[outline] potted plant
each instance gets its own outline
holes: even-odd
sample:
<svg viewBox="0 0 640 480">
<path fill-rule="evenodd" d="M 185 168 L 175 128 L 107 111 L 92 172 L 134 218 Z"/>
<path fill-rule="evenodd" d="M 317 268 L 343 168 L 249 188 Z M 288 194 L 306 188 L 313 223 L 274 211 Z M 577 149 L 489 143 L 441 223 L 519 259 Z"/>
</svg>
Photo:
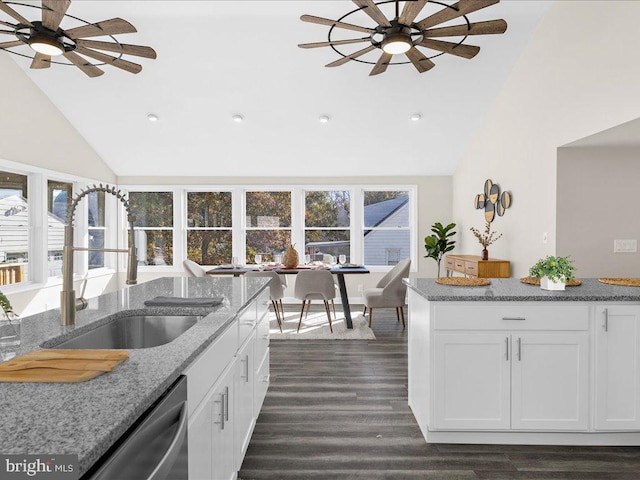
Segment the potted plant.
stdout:
<svg viewBox="0 0 640 480">
<path fill-rule="evenodd" d="M 7 297 L 0 291 L 0 308 L 3 312 L 4 316 L 8 318 L 9 314 L 13 312 L 13 310 L 9 301 Z M 1 315 L 0 318 L 2 318 Z"/>
<path fill-rule="evenodd" d="M 482 233 L 477 229 L 471 226 L 470 230 L 478 240 L 483 247 L 482 254 L 482 260 L 488 260 L 488 252 L 487 247 L 495 242 L 502 237 L 502 234 L 495 231 L 491 232 L 491 226 L 490 222 L 486 222 L 484 233 Z"/>
<path fill-rule="evenodd" d="M 439 222 L 432 225 L 431 230 L 433 234 L 424 238 L 426 254 L 424 258 L 432 258 L 437 262 L 438 278 L 440 277 L 440 266 L 443 255 L 455 248 L 455 241 L 449 238 L 456 234 L 456 232 L 451 230 L 457 225 L 455 223 L 451 223 L 445 227 Z"/>
<path fill-rule="evenodd" d="M 529 269 L 529 276 L 536 278 L 540 278 L 541 289 L 548 290 L 564 290 L 566 282 L 574 279 L 575 268 L 568 256 L 562 257 L 547 256 L 546 258 L 540 260 Z"/>
</svg>

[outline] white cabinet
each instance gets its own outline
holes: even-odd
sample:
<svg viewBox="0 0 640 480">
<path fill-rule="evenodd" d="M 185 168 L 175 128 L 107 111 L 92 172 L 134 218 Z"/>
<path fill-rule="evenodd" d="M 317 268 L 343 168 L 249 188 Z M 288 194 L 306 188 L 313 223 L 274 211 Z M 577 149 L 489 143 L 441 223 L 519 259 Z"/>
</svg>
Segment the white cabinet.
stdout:
<svg viewBox="0 0 640 480">
<path fill-rule="evenodd" d="M 628 430 L 640 430 L 640 305 L 597 305 L 595 313 L 595 393 L 595 428 L 601 430 L 621 431 Z"/>
<path fill-rule="evenodd" d="M 509 336 L 502 334 L 438 334 L 434 335 L 434 404 L 433 429 L 508 429 L 510 424 L 510 365 L 508 353 Z"/>
<path fill-rule="evenodd" d="M 235 442 L 236 467 L 239 471 L 248 446 L 255 422 L 254 409 L 254 385 L 255 381 L 254 362 L 254 337 L 251 335 L 247 341 L 238 353 L 236 360 L 235 389 Z"/>
</svg>

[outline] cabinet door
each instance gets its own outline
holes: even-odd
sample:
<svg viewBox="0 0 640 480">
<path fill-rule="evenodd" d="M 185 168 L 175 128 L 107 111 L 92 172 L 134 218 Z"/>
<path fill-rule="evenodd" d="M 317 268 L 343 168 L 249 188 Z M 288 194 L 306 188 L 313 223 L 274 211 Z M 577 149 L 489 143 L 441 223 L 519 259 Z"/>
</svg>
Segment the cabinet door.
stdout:
<svg viewBox="0 0 640 480">
<path fill-rule="evenodd" d="M 601 430 L 640 430 L 640 306 L 602 305 L 595 309 L 595 335 L 596 339 L 595 380 L 596 399 L 595 404 L 595 428 Z"/>
<path fill-rule="evenodd" d="M 212 410 L 210 400 L 213 396 L 207 396 L 194 413 L 190 416 L 188 427 L 188 440 L 189 480 L 195 480 L 212 479 L 212 454 L 213 450 L 212 443 Z"/>
<path fill-rule="evenodd" d="M 218 383 L 212 398 L 212 476 L 209 478 L 222 480 L 235 478 L 236 471 L 233 447 L 234 431 L 234 383 L 235 369 L 232 365 Z M 191 443 L 189 447 L 191 450 Z"/>
<path fill-rule="evenodd" d="M 236 359 L 235 378 L 235 439 L 234 437 L 235 449 L 236 469 L 240 470 L 243 458 L 249 443 L 255 420 L 254 413 L 254 404 L 253 400 L 255 375 L 254 370 L 254 345 L 255 337 L 251 336 L 244 346 L 239 352 Z"/>
<path fill-rule="evenodd" d="M 586 430 L 588 426 L 588 381 L 589 377 L 588 344 L 588 333 L 555 334 L 512 334 L 513 351 L 512 366 L 512 429 L 551 430 Z"/>
<path fill-rule="evenodd" d="M 506 334 L 485 334 L 468 333 L 464 334 L 434 334 L 435 353 L 434 358 L 434 387 L 433 391 L 434 403 L 432 429 L 458 429 L 467 430 L 510 429 L 510 355 L 509 346 L 510 336 Z"/>
</svg>

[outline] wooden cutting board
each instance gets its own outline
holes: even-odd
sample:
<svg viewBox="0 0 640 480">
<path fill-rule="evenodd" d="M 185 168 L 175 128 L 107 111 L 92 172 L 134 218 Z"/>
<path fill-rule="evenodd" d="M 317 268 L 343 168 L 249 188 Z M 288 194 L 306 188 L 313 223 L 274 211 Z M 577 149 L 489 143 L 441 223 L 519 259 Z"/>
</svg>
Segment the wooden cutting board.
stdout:
<svg viewBox="0 0 640 480">
<path fill-rule="evenodd" d="M 24 382 L 73 383 L 86 381 L 106 372 L 110 372 L 130 356 L 126 350 L 81 350 L 69 349 L 67 350 L 41 350 L 29 353 L 0 364 L 0 382 Z"/>
</svg>

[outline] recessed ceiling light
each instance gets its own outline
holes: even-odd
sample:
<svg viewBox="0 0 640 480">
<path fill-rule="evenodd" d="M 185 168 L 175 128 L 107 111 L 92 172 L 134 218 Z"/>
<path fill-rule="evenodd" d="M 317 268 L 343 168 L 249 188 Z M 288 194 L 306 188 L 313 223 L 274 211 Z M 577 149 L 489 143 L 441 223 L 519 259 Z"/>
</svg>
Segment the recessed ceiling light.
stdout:
<svg viewBox="0 0 640 480">
<path fill-rule="evenodd" d="M 419 113 L 415 113 L 410 116 L 410 120 L 415 122 L 420 120 L 422 119 L 422 115 Z"/>
<path fill-rule="evenodd" d="M 232 116 L 232 120 L 237 123 L 240 123 L 244 121 L 244 117 L 243 116 L 239 114 L 236 114 Z"/>
<path fill-rule="evenodd" d="M 155 114 L 148 114 L 147 117 L 150 122 L 157 122 L 159 119 L 159 117 Z"/>
<path fill-rule="evenodd" d="M 320 123 L 328 123 L 330 119 L 331 118 L 327 115 L 320 115 L 318 119 Z"/>
</svg>

